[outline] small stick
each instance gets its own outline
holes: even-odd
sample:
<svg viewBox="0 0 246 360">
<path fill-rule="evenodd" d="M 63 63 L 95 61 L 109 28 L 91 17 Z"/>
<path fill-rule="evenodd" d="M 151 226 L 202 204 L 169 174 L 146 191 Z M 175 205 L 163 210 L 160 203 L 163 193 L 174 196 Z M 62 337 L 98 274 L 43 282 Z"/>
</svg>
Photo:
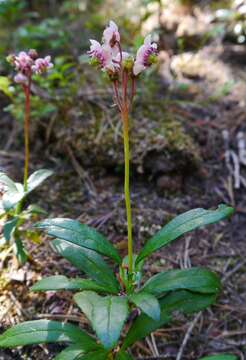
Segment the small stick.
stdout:
<svg viewBox="0 0 246 360">
<path fill-rule="evenodd" d="M 176 360 L 181 360 L 183 355 L 184 350 L 188 342 L 194 327 L 196 327 L 195 326 L 200 318 L 202 314 L 202 312 L 199 312 L 195 317 L 193 321 L 191 323 L 187 331 L 180 348 L 176 358 Z"/>
</svg>

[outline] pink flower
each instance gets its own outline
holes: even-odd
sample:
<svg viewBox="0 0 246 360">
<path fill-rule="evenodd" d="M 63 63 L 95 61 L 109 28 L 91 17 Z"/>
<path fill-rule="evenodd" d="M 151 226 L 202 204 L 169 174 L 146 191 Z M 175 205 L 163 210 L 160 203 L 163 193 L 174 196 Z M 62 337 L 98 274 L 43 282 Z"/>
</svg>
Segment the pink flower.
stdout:
<svg viewBox="0 0 246 360">
<path fill-rule="evenodd" d="M 36 59 L 33 66 L 32 67 L 32 71 L 36 74 L 41 74 L 47 72 L 47 70 L 48 70 L 53 67 L 53 64 L 51 62 L 51 57 L 49 56 L 44 57 L 46 58 L 40 58 Z"/>
<path fill-rule="evenodd" d="M 7 61 L 13 66 L 14 66 L 17 71 L 17 73 L 14 79 L 15 82 L 20 84 L 27 85 L 32 76 L 33 73 L 37 74 L 41 74 L 45 72 L 49 69 L 53 67 L 53 65 L 50 60 L 52 59 L 49 55 L 44 58 L 37 58 L 38 56 L 36 50 L 32 49 L 27 52 L 22 51 L 17 55 L 12 54 L 7 57 Z"/>
<path fill-rule="evenodd" d="M 16 76 L 15 74 L 14 81 L 19 84 L 26 85 L 28 84 L 28 77 L 23 74 L 24 73 L 19 72 L 19 74 L 18 72 Z"/>
<path fill-rule="evenodd" d="M 122 61 L 126 60 L 132 56 L 127 52 L 123 51 L 122 54 Z M 115 61 L 120 62 L 121 58 L 121 55 L 119 51 L 115 57 Z"/>
<path fill-rule="evenodd" d="M 98 41 L 94 40 L 90 40 L 91 44 L 90 49 L 88 52 L 89 56 L 91 57 L 92 61 L 95 65 L 99 65 L 102 70 L 109 70 L 115 72 L 119 66 L 114 60 L 111 48 L 107 45 L 105 44 L 101 45 Z"/>
<path fill-rule="evenodd" d="M 18 55 L 14 57 L 13 64 L 14 64 L 17 71 L 19 71 L 24 74 L 28 74 L 31 70 L 31 68 L 33 64 L 33 59 L 25 52 L 23 51 L 18 54 Z"/>
<path fill-rule="evenodd" d="M 151 66 L 155 59 L 157 54 L 157 44 L 155 43 L 151 43 L 151 35 L 148 35 L 145 39 L 143 44 L 139 49 L 137 52 L 136 59 L 133 68 L 133 72 L 135 76 L 136 76 L 148 67 Z"/>
<path fill-rule="evenodd" d="M 120 35 L 118 30 L 118 26 L 112 21 L 110 21 L 109 26 L 104 30 L 103 35 L 103 39 L 104 43 L 108 45 L 113 48 L 117 44 L 115 43 L 120 42 Z"/>
</svg>

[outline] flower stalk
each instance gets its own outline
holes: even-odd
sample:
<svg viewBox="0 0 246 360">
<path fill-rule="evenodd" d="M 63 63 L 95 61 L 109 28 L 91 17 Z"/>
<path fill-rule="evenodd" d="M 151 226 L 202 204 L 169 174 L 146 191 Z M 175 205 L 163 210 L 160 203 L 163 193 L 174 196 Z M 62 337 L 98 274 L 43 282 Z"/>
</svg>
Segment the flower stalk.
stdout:
<svg viewBox="0 0 246 360">
<path fill-rule="evenodd" d="M 23 85 L 23 88 L 25 96 L 25 107 L 24 128 L 24 136 L 25 150 L 24 171 L 24 179 L 23 177 L 24 190 L 26 193 L 27 189 L 27 182 L 29 170 L 29 160 L 30 156 L 29 139 L 30 116 L 30 95 L 31 81 L 31 77 L 29 77 L 28 80 L 28 85 Z"/>
<path fill-rule="evenodd" d="M 129 138 L 129 112 L 131 108 L 136 91 L 136 77 L 155 62 L 157 54 L 157 44 L 151 42 L 151 36 L 146 37 L 143 45 L 139 48 L 135 57 L 127 52 L 122 50 L 120 39 L 120 34 L 118 30 L 118 26 L 111 20 L 109 25 L 103 32 L 102 44 L 95 40 L 90 40 L 91 45 L 88 54 L 90 58 L 90 63 L 96 66 L 108 74 L 109 78 L 112 82 L 113 86 L 115 102 L 121 115 L 123 129 L 124 149 L 124 161 L 125 165 L 124 184 L 124 192 L 126 211 L 128 242 L 128 263 L 127 267 L 128 277 L 128 283 L 126 287 L 130 291 L 132 291 L 134 283 L 133 245 L 132 226 L 132 217 L 130 191 L 130 161 Z"/>
<path fill-rule="evenodd" d="M 7 57 L 7 61 L 14 67 L 17 72 L 13 80 L 22 87 L 25 97 L 25 103 L 24 126 L 24 146 L 25 150 L 24 161 L 24 171 L 23 182 L 24 192 L 27 192 L 28 188 L 29 161 L 30 157 L 29 137 L 30 119 L 30 102 L 31 88 L 32 78 L 33 74 L 40 75 L 46 72 L 53 67 L 50 56 L 46 56 L 45 58 L 39 58 L 37 51 L 31 48 L 28 52 L 22 51 L 18 55 L 11 54 Z M 22 207 L 23 199 L 16 205 L 16 215 L 20 214 Z"/>
<path fill-rule="evenodd" d="M 130 194 L 130 162 L 129 139 L 129 122 L 128 109 L 125 109 L 122 113 L 123 130 L 124 146 L 124 157 L 125 167 L 124 190 L 125 200 L 127 220 L 128 243 L 128 255 L 129 277 L 131 277 L 133 270 L 133 250 L 132 227 L 131 205 Z"/>
</svg>

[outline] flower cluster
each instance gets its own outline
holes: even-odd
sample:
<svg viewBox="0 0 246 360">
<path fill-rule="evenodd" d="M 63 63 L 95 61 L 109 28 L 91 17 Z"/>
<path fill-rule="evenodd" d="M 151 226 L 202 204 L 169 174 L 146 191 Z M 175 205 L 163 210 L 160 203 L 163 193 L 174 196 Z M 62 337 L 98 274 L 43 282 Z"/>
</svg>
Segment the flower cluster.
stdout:
<svg viewBox="0 0 246 360">
<path fill-rule="evenodd" d="M 32 74 L 40 74 L 44 73 L 48 70 L 53 67 L 50 56 L 46 56 L 45 58 L 39 58 L 36 50 L 31 49 L 27 52 L 22 51 L 17 55 L 10 55 L 7 57 L 7 61 L 14 66 L 17 73 L 14 79 L 16 83 L 22 84 L 26 86 L 31 78 Z"/>
<path fill-rule="evenodd" d="M 157 57 L 157 44 L 151 42 L 151 37 L 150 35 L 145 38 L 144 43 L 138 50 L 135 58 L 127 52 L 123 52 L 121 48 L 120 39 L 120 34 L 118 30 L 118 26 L 112 21 L 110 21 L 109 26 L 104 30 L 103 35 L 102 44 L 95 40 L 90 40 L 91 44 L 90 49 L 88 53 L 91 59 L 91 64 L 98 66 L 104 71 L 105 71 L 110 75 L 117 75 L 122 67 L 130 72 L 131 72 L 132 76 L 137 76 L 144 70 L 155 62 Z"/>
</svg>

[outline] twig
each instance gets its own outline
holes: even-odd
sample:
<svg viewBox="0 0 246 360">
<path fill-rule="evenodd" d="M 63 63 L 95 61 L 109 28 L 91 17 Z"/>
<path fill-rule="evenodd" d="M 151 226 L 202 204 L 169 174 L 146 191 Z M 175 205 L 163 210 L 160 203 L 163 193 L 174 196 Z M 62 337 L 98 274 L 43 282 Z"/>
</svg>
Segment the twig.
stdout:
<svg viewBox="0 0 246 360">
<path fill-rule="evenodd" d="M 227 272 L 223 278 L 222 279 L 222 283 L 225 283 L 228 279 L 230 277 L 242 267 L 246 264 L 246 260 L 243 261 L 238 263 L 231 271 Z"/>
<path fill-rule="evenodd" d="M 151 339 L 154 351 L 155 351 L 155 355 L 158 356 L 159 356 L 159 352 L 156 344 L 155 338 L 153 333 L 151 333 Z"/>
<path fill-rule="evenodd" d="M 184 350 L 188 342 L 191 335 L 193 329 L 197 323 L 200 318 L 202 314 L 202 312 L 199 312 L 195 317 L 193 321 L 191 323 L 186 333 L 180 348 L 177 355 L 176 360 L 181 360 L 183 355 Z"/>
<path fill-rule="evenodd" d="M 89 192 L 95 194 L 96 192 L 96 190 L 87 172 L 84 171 L 84 170 L 78 162 L 74 155 L 72 150 L 69 145 L 66 144 L 65 146 L 68 154 L 74 167 L 74 168 L 81 180 L 83 180 Z"/>
</svg>

